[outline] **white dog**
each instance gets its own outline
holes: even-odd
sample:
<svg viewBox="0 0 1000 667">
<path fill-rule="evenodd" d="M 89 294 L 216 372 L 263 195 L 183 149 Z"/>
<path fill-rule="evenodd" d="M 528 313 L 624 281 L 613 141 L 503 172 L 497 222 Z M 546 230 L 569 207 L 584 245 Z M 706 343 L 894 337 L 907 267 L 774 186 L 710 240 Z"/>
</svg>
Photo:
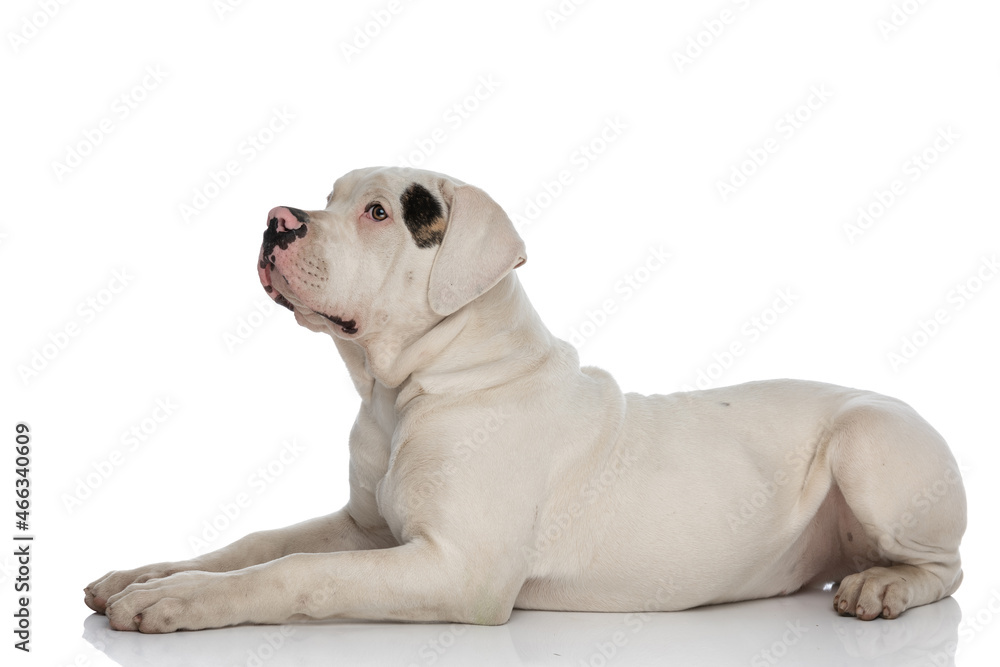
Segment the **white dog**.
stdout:
<svg viewBox="0 0 1000 667">
<path fill-rule="evenodd" d="M 278 530 L 255 533 L 200 558 L 110 573 L 86 587 L 86 603 L 118 629 L 156 632 L 339 617 L 362 619 L 503 624 L 514 608 L 587 611 L 669 610 L 790 593 L 810 583 L 839 581 L 834 609 L 862 619 L 894 618 L 910 607 L 931 603 L 956 591 L 962 579 L 958 547 L 966 525 L 965 495 L 956 463 L 942 437 L 905 403 L 875 393 L 804 381 L 781 380 L 667 395 L 624 394 L 606 371 L 580 367 L 576 350 L 547 331 L 512 271 L 526 260 L 524 245 L 501 208 L 481 190 L 440 174 L 409 169 L 373 168 L 352 171 L 337 181 L 324 210 L 272 209 L 257 268 L 265 290 L 306 328 L 331 335 L 363 400 L 350 437 L 350 501 L 340 512 Z"/>
</svg>

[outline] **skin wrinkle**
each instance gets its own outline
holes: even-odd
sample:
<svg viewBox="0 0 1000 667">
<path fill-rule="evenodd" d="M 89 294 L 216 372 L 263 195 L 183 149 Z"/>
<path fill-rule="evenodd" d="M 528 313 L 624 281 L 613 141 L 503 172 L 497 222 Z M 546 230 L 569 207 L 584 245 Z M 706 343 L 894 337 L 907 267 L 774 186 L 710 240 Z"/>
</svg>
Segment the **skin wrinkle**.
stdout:
<svg viewBox="0 0 1000 667">
<path fill-rule="evenodd" d="M 265 266 L 265 261 L 270 265 L 272 271 L 276 271 L 274 263 L 267 259 L 273 251 L 276 245 L 285 251 L 292 242 L 305 236 L 307 228 L 305 224 L 297 229 L 286 232 L 277 232 L 278 218 L 273 218 L 269 221 L 268 228 L 264 234 L 264 247 L 265 259 L 261 261 L 261 266 Z M 357 333 L 358 329 L 354 319 L 345 320 L 344 318 L 309 308 L 309 310 L 325 318 L 340 327 L 343 332 L 350 335 Z M 290 207 L 284 207 L 289 209 L 298 220 L 303 223 L 309 222 L 309 216 L 304 211 Z M 279 304 L 294 312 L 294 307 L 284 295 L 278 293 L 273 299 Z M 318 275 L 297 264 L 298 270 L 319 279 Z M 319 270 L 319 266 L 310 262 L 305 258 L 301 258 L 303 262 Z M 268 294 L 273 294 L 273 286 L 264 287 Z M 315 289 L 320 285 L 310 283 Z"/>
</svg>

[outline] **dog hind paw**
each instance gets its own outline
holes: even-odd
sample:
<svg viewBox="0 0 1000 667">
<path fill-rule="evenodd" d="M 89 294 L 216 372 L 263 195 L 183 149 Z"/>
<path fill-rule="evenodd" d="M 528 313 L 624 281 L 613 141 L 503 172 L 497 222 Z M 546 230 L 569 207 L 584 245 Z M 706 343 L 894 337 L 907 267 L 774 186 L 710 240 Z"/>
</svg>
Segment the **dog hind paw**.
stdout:
<svg viewBox="0 0 1000 667">
<path fill-rule="evenodd" d="M 834 609 L 842 616 L 854 616 L 862 620 L 871 620 L 881 616 L 887 619 L 895 619 L 910 606 L 912 587 L 903 574 L 894 568 L 873 567 L 860 573 L 849 575 L 842 580 L 834 599 Z"/>
</svg>

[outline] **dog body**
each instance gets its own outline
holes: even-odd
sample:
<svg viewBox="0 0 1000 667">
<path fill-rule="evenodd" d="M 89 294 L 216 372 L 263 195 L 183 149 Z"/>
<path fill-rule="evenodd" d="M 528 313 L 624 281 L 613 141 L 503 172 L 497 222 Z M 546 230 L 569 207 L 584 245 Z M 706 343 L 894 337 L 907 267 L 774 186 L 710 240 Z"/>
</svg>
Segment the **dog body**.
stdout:
<svg viewBox="0 0 1000 667">
<path fill-rule="evenodd" d="M 119 629 L 153 632 L 331 617 L 496 624 L 506 622 L 513 608 L 591 611 L 669 610 L 790 593 L 811 582 L 842 581 L 834 602 L 838 612 L 863 618 L 890 617 L 951 594 L 962 581 L 958 546 L 965 527 L 965 496 L 956 464 L 941 436 L 904 403 L 878 394 L 811 382 L 783 380 L 667 395 L 624 394 L 607 372 L 580 365 L 575 348 L 548 333 L 512 271 L 525 260 L 524 246 L 501 209 L 481 191 L 439 174 L 407 169 L 365 169 L 339 179 L 324 211 L 273 208 L 257 265 L 261 282 L 273 299 L 293 310 L 300 325 L 333 336 L 363 403 L 350 436 L 350 501 L 340 512 L 283 529 L 253 534 L 201 558 L 110 573 L 86 588 L 86 602 Z"/>
</svg>

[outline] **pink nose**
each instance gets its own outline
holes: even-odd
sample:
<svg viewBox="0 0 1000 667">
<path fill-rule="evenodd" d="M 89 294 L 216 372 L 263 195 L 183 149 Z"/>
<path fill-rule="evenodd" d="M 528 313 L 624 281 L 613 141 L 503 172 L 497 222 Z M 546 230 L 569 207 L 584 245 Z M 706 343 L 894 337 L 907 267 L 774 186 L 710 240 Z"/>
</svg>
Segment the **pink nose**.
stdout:
<svg viewBox="0 0 1000 667">
<path fill-rule="evenodd" d="M 278 206 L 270 210 L 268 214 L 268 223 L 269 225 L 276 220 L 277 230 L 279 232 L 291 231 L 299 228 L 308 221 L 308 216 L 305 212 L 295 208 L 282 206 Z"/>
</svg>

